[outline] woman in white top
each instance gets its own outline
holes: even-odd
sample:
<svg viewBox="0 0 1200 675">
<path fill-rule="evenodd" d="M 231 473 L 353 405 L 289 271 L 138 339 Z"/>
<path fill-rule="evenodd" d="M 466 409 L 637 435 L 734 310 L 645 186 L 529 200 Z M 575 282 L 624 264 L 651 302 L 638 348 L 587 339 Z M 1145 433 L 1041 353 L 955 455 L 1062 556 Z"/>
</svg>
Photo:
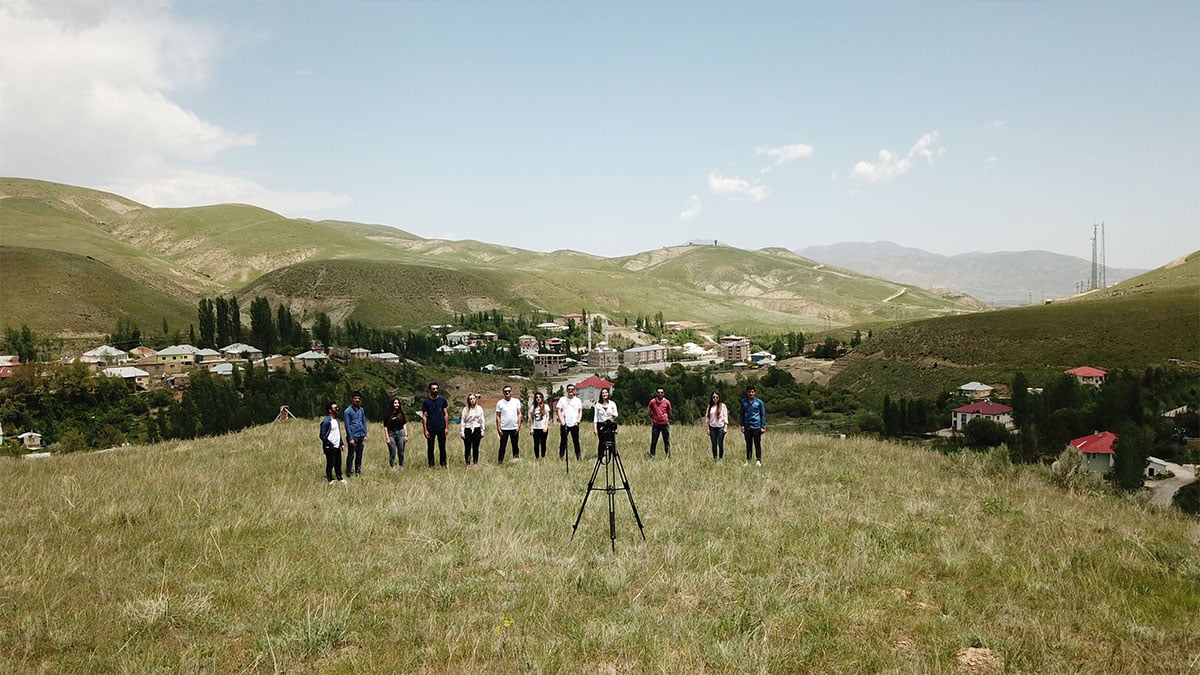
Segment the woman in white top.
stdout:
<svg viewBox="0 0 1200 675">
<path fill-rule="evenodd" d="M 551 410 L 546 401 L 543 393 L 537 392 L 534 396 L 529 415 L 535 455 L 535 459 L 540 459 L 546 456 L 547 441 Z"/>
<path fill-rule="evenodd" d="M 605 440 L 611 440 L 613 449 L 616 450 L 615 425 L 618 414 L 616 403 L 611 400 L 610 390 L 606 388 L 601 390 L 599 400 L 593 408 L 594 420 L 594 431 L 598 438 L 598 455 L 602 457 Z M 611 433 L 606 433 L 605 437 L 601 437 L 600 433 L 601 425 L 611 421 L 615 427 Z"/>
<path fill-rule="evenodd" d="M 706 415 L 706 420 L 709 428 L 713 459 L 715 461 L 723 461 L 724 445 L 724 440 L 728 423 L 728 410 L 726 405 L 722 402 L 720 393 L 714 391 L 711 397 L 709 406 Z"/>
<path fill-rule="evenodd" d="M 460 437 L 464 442 L 464 458 L 468 468 L 478 463 L 480 443 L 484 432 L 486 416 L 484 409 L 478 402 L 478 394 L 470 393 L 467 398 L 467 405 L 462 409 L 460 419 Z"/>
</svg>

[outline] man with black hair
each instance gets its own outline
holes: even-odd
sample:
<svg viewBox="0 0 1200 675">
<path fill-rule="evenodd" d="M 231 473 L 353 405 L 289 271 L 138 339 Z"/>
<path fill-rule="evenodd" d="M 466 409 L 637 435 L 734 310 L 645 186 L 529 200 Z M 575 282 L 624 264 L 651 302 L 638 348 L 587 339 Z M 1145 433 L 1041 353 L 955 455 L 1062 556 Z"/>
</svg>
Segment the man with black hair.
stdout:
<svg viewBox="0 0 1200 675">
<path fill-rule="evenodd" d="M 353 391 L 351 399 L 351 406 L 345 410 L 344 417 L 346 428 L 347 445 L 346 476 L 355 475 L 361 475 L 361 468 L 363 453 L 363 446 L 367 438 L 367 424 L 365 416 L 365 411 L 362 407 L 362 395 L 360 391 Z"/>
<path fill-rule="evenodd" d="M 422 421 L 423 431 L 427 441 L 427 458 L 429 467 L 434 467 L 434 443 L 437 442 L 439 450 L 440 467 L 447 467 L 447 458 L 445 446 L 447 430 L 449 425 L 448 404 L 445 398 L 440 395 L 438 382 L 430 382 L 428 389 L 428 394 L 422 405 Z"/>
<path fill-rule="evenodd" d="M 764 402 L 756 396 L 756 390 L 754 386 L 747 386 L 746 391 L 746 397 L 741 401 L 740 416 L 741 431 L 744 435 L 746 446 L 746 466 L 753 458 L 757 466 L 761 466 L 762 451 L 761 446 L 761 437 L 765 434 L 766 416 Z"/>
</svg>

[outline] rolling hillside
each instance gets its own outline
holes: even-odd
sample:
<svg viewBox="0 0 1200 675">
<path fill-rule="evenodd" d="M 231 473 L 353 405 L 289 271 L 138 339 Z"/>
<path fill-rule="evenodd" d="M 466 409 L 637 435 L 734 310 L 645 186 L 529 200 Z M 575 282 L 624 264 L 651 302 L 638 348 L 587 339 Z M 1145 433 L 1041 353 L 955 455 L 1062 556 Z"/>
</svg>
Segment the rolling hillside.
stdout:
<svg viewBox="0 0 1200 675">
<path fill-rule="evenodd" d="M 535 309 L 559 314 L 581 310 L 621 317 L 662 312 L 670 318 L 709 322 L 729 329 L 804 330 L 974 312 L 982 306 L 969 298 L 946 296 L 821 265 L 782 250 L 747 251 L 721 246 L 683 246 L 656 250 L 625 258 L 607 259 L 574 251 L 534 252 L 483 242 L 428 240 L 388 226 L 286 218 L 257 207 L 233 204 L 177 209 L 153 209 L 109 193 L 33 180 L 0 178 L 0 247 L 7 258 L 29 261 L 33 251 L 80 256 L 102 264 L 120 279 L 100 274 L 100 287 L 121 289 L 110 294 L 76 293 L 71 303 L 38 304 L 37 311 L 21 300 L 56 288 L 62 278 L 54 266 L 25 263 L 0 268 L 0 280 L 5 289 L 0 324 L 27 324 L 39 333 L 103 333 L 112 330 L 114 316 L 126 316 L 143 326 L 158 326 L 162 318 L 184 322 L 200 297 L 234 294 L 248 307 L 250 298 L 261 294 L 306 316 L 318 310 L 380 326 L 412 326 L 441 322 L 458 312 L 497 309 L 510 315 Z"/>
<path fill-rule="evenodd" d="M 1035 387 L 1072 366 L 1087 365 L 1108 369 L 1163 364 L 1172 359 L 1200 366 L 1200 251 L 1167 266 L 1133 278 L 1106 290 L 1051 304 L 911 322 L 893 327 L 874 336 L 839 364 L 842 369 L 832 383 L 880 397 L 884 394 L 930 397 L 969 381 L 1009 383 L 1016 371 L 1023 370 Z"/>
</svg>

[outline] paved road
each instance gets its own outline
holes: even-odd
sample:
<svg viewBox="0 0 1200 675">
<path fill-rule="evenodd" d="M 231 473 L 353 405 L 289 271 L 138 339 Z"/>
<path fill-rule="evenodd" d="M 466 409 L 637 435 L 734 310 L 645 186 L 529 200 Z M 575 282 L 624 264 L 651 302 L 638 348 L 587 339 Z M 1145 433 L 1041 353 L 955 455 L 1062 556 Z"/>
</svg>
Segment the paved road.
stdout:
<svg viewBox="0 0 1200 675">
<path fill-rule="evenodd" d="M 1172 478 L 1161 480 L 1147 480 L 1144 485 L 1152 491 L 1151 503 L 1164 506 L 1170 505 L 1175 494 L 1179 488 L 1196 480 L 1195 471 L 1197 465 L 1180 465 L 1167 462 L 1167 468 L 1175 474 Z"/>
</svg>

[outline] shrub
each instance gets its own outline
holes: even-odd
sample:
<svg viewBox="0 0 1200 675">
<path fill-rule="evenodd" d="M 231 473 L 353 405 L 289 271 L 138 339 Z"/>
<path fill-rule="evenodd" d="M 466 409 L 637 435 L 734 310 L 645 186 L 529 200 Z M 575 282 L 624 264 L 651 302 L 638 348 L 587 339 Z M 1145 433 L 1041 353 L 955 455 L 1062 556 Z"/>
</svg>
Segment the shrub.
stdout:
<svg viewBox="0 0 1200 675">
<path fill-rule="evenodd" d="M 88 445 L 83 434 L 77 430 L 72 429 L 67 431 L 62 434 L 57 443 L 53 446 L 53 450 L 59 453 L 66 454 L 83 451 L 87 449 Z"/>
<path fill-rule="evenodd" d="M 1184 486 L 1177 491 L 1173 499 L 1173 502 L 1175 506 L 1186 513 L 1196 516 L 1200 516 L 1200 481 L 1195 481 Z"/>
</svg>

